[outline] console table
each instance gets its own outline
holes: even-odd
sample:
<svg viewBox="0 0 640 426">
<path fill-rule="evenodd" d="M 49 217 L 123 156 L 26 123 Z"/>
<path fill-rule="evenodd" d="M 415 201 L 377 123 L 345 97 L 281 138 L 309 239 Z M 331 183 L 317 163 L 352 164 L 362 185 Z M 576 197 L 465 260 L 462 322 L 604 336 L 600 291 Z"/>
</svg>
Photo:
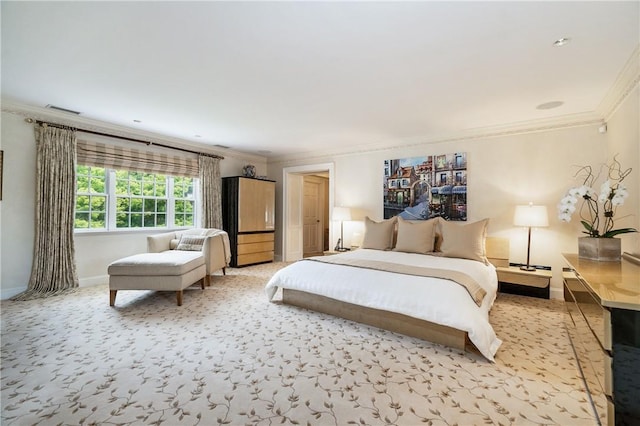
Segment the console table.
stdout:
<svg viewBox="0 0 640 426">
<path fill-rule="evenodd" d="M 625 425 L 640 424 L 640 266 L 625 259 L 618 262 L 600 262 L 579 258 L 577 254 L 562 254 L 570 267 L 564 274 L 564 293 L 568 314 L 565 322 L 589 396 L 600 422 L 607 425 Z"/>
</svg>

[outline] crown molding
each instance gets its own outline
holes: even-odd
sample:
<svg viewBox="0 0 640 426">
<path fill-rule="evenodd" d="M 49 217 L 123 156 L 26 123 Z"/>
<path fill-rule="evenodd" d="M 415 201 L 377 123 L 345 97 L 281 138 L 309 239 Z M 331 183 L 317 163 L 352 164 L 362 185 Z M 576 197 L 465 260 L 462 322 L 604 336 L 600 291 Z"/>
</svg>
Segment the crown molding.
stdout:
<svg viewBox="0 0 640 426">
<path fill-rule="evenodd" d="M 214 154 L 239 159 L 245 161 L 264 161 L 265 158 L 255 154 L 241 152 L 230 149 L 219 148 L 213 149 L 207 144 L 200 144 L 169 136 L 101 121 L 45 108 L 2 100 L 2 112 L 8 113 L 39 121 L 43 121 L 71 127 L 80 127 L 86 130 L 105 133 L 117 136 L 128 137 L 167 145 L 173 147 L 187 149 L 209 154 Z"/>
<path fill-rule="evenodd" d="M 303 161 L 318 161 L 336 157 L 391 150 L 450 142 L 456 142 L 492 138 L 557 130 L 576 127 L 603 125 L 604 119 L 595 112 L 588 112 L 545 119 L 535 120 L 488 127 L 470 129 L 448 134 L 428 137 L 412 140 L 397 140 L 366 144 L 331 150 L 317 150 L 310 153 L 299 153 L 268 158 L 268 164 L 279 164 L 286 165 Z"/>
<path fill-rule="evenodd" d="M 619 107 L 631 92 L 640 82 L 640 43 L 636 47 L 625 65 L 617 77 L 614 83 L 595 111 L 607 121 L 613 116 Z"/>
</svg>

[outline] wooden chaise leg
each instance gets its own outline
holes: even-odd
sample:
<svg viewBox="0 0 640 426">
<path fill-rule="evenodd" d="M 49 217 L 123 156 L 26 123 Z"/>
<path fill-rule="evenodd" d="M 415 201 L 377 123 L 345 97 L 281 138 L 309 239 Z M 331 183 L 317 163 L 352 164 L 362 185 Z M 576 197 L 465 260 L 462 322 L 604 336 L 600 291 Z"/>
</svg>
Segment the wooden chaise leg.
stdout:
<svg viewBox="0 0 640 426">
<path fill-rule="evenodd" d="M 205 289 L 205 285 L 209 286 L 209 277 L 208 275 L 204 275 L 206 276 L 200 280 L 201 284 L 201 289 L 203 290 Z"/>
<path fill-rule="evenodd" d="M 224 267 L 222 268 L 223 274 L 224 275 L 226 275 L 226 267 Z"/>
<path fill-rule="evenodd" d="M 117 290 L 110 290 L 110 306 L 115 306 L 115 302 L 117 293 Z"/>
<path fill-rule="evenodd" d="M 177 300 L 177 304 L 178 306 L 182 306 L 183 300 L 183 291 L 181 290 L 176 292 Z"/>
</svg>

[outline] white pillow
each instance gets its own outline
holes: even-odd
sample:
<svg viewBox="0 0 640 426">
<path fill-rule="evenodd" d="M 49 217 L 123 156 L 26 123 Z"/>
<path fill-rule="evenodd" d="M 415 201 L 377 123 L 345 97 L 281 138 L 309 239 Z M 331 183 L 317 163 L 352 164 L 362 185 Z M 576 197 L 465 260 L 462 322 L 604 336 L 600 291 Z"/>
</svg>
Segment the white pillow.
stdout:
<svg viewBox="0 0 640 426">
<path fill-rule="evenodd" d="M 206 236 L 192 235 L 187 235 L 183 234 L 177 247 L 176 250 L 187 251 L 202 251 L 202 249 Z"/>
<path fill-rule="evenodd" d="M 395 226 L 397 219 L 396 217 L 380 222 L 376 222 L 367 217 L 365 219 L 365 231 L 361 248 L 384 250 L 389 250 L 393 248 Z"/>
<path fill-rule="evenodd" d="M 442 237 L 441 251 L 445 257 L 454 257 L 475 260 L 488 264 L 486 256 L 485 244 L 486 230 L 488 225 L 489 219 L 484 219 L 473 223 L 467 224 L 454 223 L 443 220 L 439 223 Z"/>
<path fill-rule="evenodd" d="M 397 240 L 394 251 L 408 252 L 413 253 L 420 253 L 422 254 L 434 252 L 435 234 L 435 226 L 437 221 L 432 219 L 424 221 L 407 221 L 399 217 L 398 222 Z"/>
</svg>

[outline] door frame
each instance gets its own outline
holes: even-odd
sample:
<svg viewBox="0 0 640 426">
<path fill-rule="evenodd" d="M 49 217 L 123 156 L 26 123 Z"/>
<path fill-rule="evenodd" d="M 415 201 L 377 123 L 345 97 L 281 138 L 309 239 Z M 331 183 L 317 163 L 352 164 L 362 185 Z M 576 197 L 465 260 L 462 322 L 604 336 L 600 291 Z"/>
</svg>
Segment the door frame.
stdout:
<svg viewBox="0 0 640 426">
<path fill-rule="evenodd" d="M 325 243 L 325 237 L 324 239 L 325 227 L 328 231 L 329 222 L 328 213 L 328 177 L 319 177 L 318 174 L 305 174 L 303 177 L 303 182 L 304 198 L 302 203 L 303 213 L 303 217 L 306 221 L 306 215 L 309 211 L 309 203 L 307 200 L 307 194 L 306 189 L 312 186 L 316 189 L 316 207 L 314 213 L 316 221 L 314 223 L 315 229 L 313 238 L 307 241 L 308 234 L 305 229 L 309 224 L 303 223 L 303 256 L 307 256 L 307 245 L 311 240 L 315 240 L 315 246 L 308 252 L 317 255 L 323 254 Z"/>
<path fill-rule="evenodd" d="M 299 224 L 302 220 L 302 210 L 298 209 L 300 217 L 294 218 L 289 217 L 289 203 L 294 201 L 291 198 L 289 180 L 292 175 L 296 176 L 315 173 L 324 172 L 329 173 L 329 197 L 328 204 L 330 217 L 334 206 L 334 187 L 333 183 L 335 178 L 334 163 L 320 163 L 301 166 L 283 167 L 283 199 L 282 210 L 283 214 L 282 245 L 282 255 L 283 261 L 293 261 L 300 260 L 302 256 L 303 237 L 301 232 L 299 236 L 298 246 L 301 247 L 299 256 L 297 253 L 289 253 L 289 248 L 287 243 L 291 219 L 296 219 Z M 331 240 L 334 233 L 333 224 L 329 216 L 329 234 Z M 303 197 L 303 187 L 300 185 L 300 190 L 296 195 L 301 201 Z M 332 247 L 332 240 L 328 246 Z"/>
</svg>

